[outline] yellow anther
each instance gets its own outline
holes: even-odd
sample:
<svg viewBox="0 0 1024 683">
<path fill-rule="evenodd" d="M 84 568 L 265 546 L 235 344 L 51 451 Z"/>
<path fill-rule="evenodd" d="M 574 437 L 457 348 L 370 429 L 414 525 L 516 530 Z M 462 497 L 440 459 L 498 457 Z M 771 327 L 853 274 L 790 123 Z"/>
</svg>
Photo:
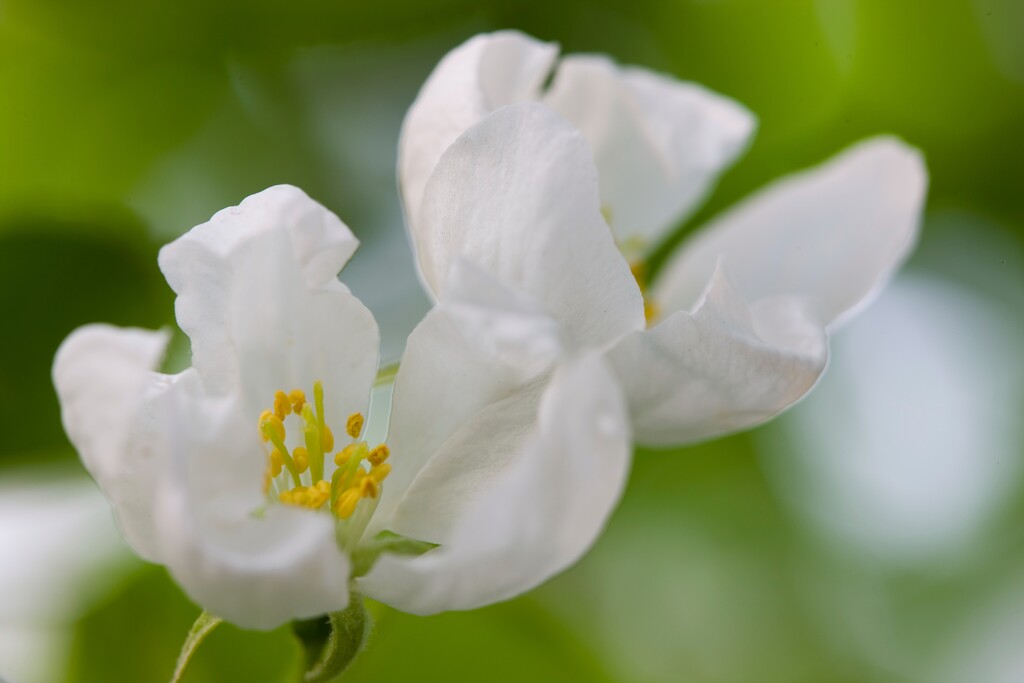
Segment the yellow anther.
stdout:
<svg viewBox="0 0 1024 683">
<path fill-rule="evenodd" d="M 263 411 L 257 421 L 257 430 L 261 439 L 265 444 L 269 439 L 269 438 L 264 431 L 263 425 L 266 419 L 274 414 L 269 409 Z"/>
<path fill-rule="evenodd" d="M 308 453 L 306 448 L 300 446 L 293 449 L 292 456 L 294 462 L 297 470 L 300 474 L 305 472 L 309 467 Z"/>
<path fill-rule="evenodd" d="M 279 500 L 283 503 L 290 505 L 304 507 L 315 510 L 321 507 L 330 498 L 330 484 L 322 480 L 314 486 L 308 487 L 302 486 L 298 486 L 290 490 L 282 492 L 279 496 Z"/>
<path fill-rule="evenodd" d="M 361 491 L 357 488 L 349 488 L 342 493 L 338 498 L 335 504 L 335 514 L 342 519 L 348 519 L 354 512 L 361 498 Z"/>
<path fill-rule="evenodd" d="M 356 412 L 349 416 L 346 425 L 346 431 L 350 437 L 354 439 L 358 438 L 362 431 L 364 423 L 364 419 L 361 413 Z"/>
<path fill-rule="evenodd" d="M 358 444 L 349 444 L 336 454 L 334 459 L 337 466 L 344 466 L 352 456 L 353 452 L 358 448 Z"/>
<path fill-rule="evenodd" d="M 371 470 L 369 476 L 375 480 L 379 485 L 386 478 L 391 471 L 391 465 L 387 463 L 383 463 L 375 466 Z"/>
<path fill-rule="evenodd" d="M 372 449 L 369 454 L 368 459 L 371 464 L 375 466 L 380 465 L 386 461 L 390 454 L 389 447 L 385 444 L 380 444 Z"/>
<path fill-rule="evenodd" d="M 321 447 L 323 452 L 326 453 L 334 449 L 334 437 L 330 427 L 325 425 L 321 437 Z"/>
<path fill-rule="evenodd" d="M 269 472 L 272 477 L 276 477 L 281 474 L 284 464 L 284 459 L 282 454 L 276 447 L 271 453 L 269 457 Z"/>
<path fill-rule="evenodd" d="M 287 394 L 280 390 L 274 393 L 273 412 L 280 420 L 284 420 L 286 416 L 291 413 L 291 404 Z"/>
<path fill-rule="evenodd" d="M 371 476 L 366 476 L 360 480 L 359 485 L 360 492 L 363 497 L 376 498 L 379 492 L 378 482 Z"/>
<path fill-rule="evenodd" d="M 275 436 L 280 441 L 284 441 L 286 434 L 285 428 L 282 421 L 268 409 L 261 414 L 259 423 L 260 427 L 260 432 L 264 442 L 271 440 Z"/>
<path fill-rule="evenodd" d="M 293 412 L 298 415 L 301 415 L 303 406 L 304 406 L 306 400 L 304 392 L 300 389 L 293 389 L 288 395 Z"/>
</svg>

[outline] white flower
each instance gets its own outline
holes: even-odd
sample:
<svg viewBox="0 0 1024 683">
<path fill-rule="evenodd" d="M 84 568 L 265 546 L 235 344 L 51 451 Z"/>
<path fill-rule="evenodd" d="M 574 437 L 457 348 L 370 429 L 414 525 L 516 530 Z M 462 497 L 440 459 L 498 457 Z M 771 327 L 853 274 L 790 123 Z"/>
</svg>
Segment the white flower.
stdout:
<svg viewBox="0 0 1024 683">
<path fill-rule="evenodd" d="M 605 351 L 628 398 L 636 440 L 653 445 L 691 442 L 762 423 L 801 398 L 814 384 L 827 364 L 827 330 L 870 298 L 902 262 L 915 241 L 927 178 L 919 154 L 892 138 L 865 141 L 818 168 L 778 181 L 696 233 L 669 261 L 650 290 L 642 288 L 645 250 L 710 188 L 718 172 L 743 148 L 753 122 L 742 108 L 696 87 L 636 69 L 623 69 L 598 56 L 563 59 L 549 89 L 542 89 L 555 57 L 554 48 L 517 33 L 505 32 L 475 37 L 445 57 L 423 87 L 403 126 L 399 167 L 408 223 L 425 284 L 442 302 L 447 294 L 452 263 L 465 257 L 506 286 L 529 297 L 562 326 L 577 345 Z"/>
<path fill-rule="evenodd" d="M 404 121 L 399 150 L 399 176 L 409 224 L 416 225 L 426 183 L 445 150 L 466 130 L 495 110 L 510 104 L 533 101 L 545 103 L 570 121 L 588 139 L 599 173 L 601 206 L 621 248 L 638 255 L 695 208 L 713 185 L 718 172 L 729 165 L 745 149 L 756 122 L 753 116 L 737 103 L 699 86 L 636 67 L 620 67 L 604 55 L 571 55 L 558 60 L 558 45 L 538 41 L 513 30 L 475 36 L 445 56 L 425 83 Z"/>
<path fill-rule="evenodd" d="M 86 465 L 113 506 L 124 535 L 141 557 L 165 565 L 189 595 L 207 610 L 244 627 L 271 628 L 287 620 L 338 611 L 347 605 L 353 580 L 367 594 L 413 612 L 473 607 L 526 590 L 568 564 L 591 543 L 618 497 L 630 457 L 625 408 L 614 380 L 597 358 L 562 364 L 550 383 L 510 398 L 486 414 L 475 411 L 480 399 L 525 378 L 519 366 L 488 366 L 470 354 L 491 336 L 449 334 L 440 348 L 428 327 L 414 334 L 396 386 L 389 447 L 366 444 L 364 420 L 377 368 L 378 331 L 372 316 L 335 276 L 357 248 L 357 240 L 338 218 L 291 186 L 273 187 L 219 213 L 160 251 L 160 266 L 177 295 L 176 315 L 192 343 L 192 367 L 174 376 L 154 372 L 165 352 L 166 333 L 92 325 L 74 332 L 59 349 L 53 369 L 65 427 Z M 538 350 L 511 341 L 508 348 L 523 357 Z M 533 424 L 538 409 L 555 422 Z"/>
</svg>

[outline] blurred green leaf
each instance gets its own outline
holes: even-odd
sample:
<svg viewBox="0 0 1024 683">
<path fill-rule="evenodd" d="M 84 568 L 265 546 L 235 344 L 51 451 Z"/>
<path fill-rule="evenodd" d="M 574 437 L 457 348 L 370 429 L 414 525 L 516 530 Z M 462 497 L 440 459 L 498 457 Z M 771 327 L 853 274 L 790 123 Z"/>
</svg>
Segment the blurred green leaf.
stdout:
<svg viewBox="0 0 1024 683">
<path fill-rule="evenodd" d="M 75 627 L 67 683 L 168 683 L 182 644 L 200 610 L 186 599 L 161 568 L 147 567 L 115 597 L 83 618 Z M 249 683 L 292 683 L 298 663 L 298 648 L 288 627 L 269 632 L 243 631 L 225 623 L 207 638 L 190 663 L 181 683 L 220 683 L 226 681 L 245 681 Z"/>
<path fill-rule="evenodd" d="M 8 429 L 0 446 L 0 462 L 18 453 L 31 458 L 67 444 L 59 424 L 56 396 L 49 375 L 55 351 L 62 340 L 80 324 L 98 322 L 154 328 L 169 323 L 173 314 L 170 292 L 156 269 L 156 250 L 143 238 L 141 226 L 126 215 L 114 213 L 106 220 L 118 226 L 116 231 L 90 229 L 91 223 L 69 225 L 44 219 L 17 220 L 0 226 L 0 314 L 8 324 L 0 346 L 0 411 L 19 415 L 16 429 Z"/>
</svg>

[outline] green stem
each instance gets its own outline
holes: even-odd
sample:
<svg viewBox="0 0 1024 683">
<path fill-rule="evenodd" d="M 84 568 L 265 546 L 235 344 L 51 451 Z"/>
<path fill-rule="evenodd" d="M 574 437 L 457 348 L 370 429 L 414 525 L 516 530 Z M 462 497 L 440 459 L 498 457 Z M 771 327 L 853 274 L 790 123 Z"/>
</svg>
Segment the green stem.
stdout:
<svg viewBox="0 0 1024 683">
<path fill-rule="evenodd" d="M 170 683 L 178 683 L 181 679 L 187 666 L 195 652 L 203 641 L 223 620 L 204 611 L 199 616 L 194 623 L 184 643 L 173 674 Z"/>
</svg>

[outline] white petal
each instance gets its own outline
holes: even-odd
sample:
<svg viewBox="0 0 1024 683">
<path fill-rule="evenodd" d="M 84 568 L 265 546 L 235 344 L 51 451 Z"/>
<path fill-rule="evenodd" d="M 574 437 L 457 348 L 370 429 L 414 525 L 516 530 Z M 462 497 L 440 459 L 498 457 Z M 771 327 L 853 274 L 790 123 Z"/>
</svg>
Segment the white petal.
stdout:
<svg viewBox="0 0 1024 683">
<path fill-rule="evenodd" d="M 427 79 L 404 120 L 399 145 L 399 178 L 407 219 L 414 229 L 427 180 L 447 147 L 462 133 L 494 110 L 507 104 L 538 99 L 542 85 L 557 55 L 557 46 L 541 42 L 515 31 L 501 31 L 497 33 L 477 35 L 447 54 Z"/>
<path fill-rule="evenodd" d="M 160 266 L 178 296 L 175 307 L 179 324 L 192 340 L 192 362 L 208 392 L 215 394 L 243 393 L 246 410 L 254 422 L 262 409 L 269 406 L 276 390 L 302 389 L 309 394 L 316 379 L 324 381 L 328 421 L 336 423 L 354 412 L 365 411 L 377 365 L 378 329 L 370 312 L 335 278 L 358 244 L 350 231 L 336 216 L 292 186 L 276 186 L 248 198 L 237 207 L 227 208 L 160 251 Z"/>
<path fill-rule="evenodd" d="M 534 389 L 520 394 L 481 413 L 449 441 L 421 473 L 395 517 L 396 531 L 439 535 L 440 547 L 416 559 L 384 555 L 369 575 L 359 581 L 360 587 L 373 597 L 410 613 L 428 614 L 448 609 L 469 609 L 508 598 L 532 588 L 577 561 L 597 537 L 620 496 L 628 471 L 631 447 L 624 402 L 615 379 L 600 357 L 590 356 L 571 361 L 559 369 L 542 395 Z"/>
<path fill-rule="evenodd" d="M 719 175 L 744 150 L 756 124 L 753 115 L 737 103 L 699 86 L 639 68 L 622 68 L 606 57 L 594 55 L 569 56 L 561 61 L 551 87 L 543 99 L 581 130 L 592 148 L 599 172 L 602 203 L 619 243 L 628 249 L 635 243 L 641 248 L 654 242 L 698 206 Z"/>
<path fill-rule="evenodd" d="M 203 397 L 198 382 L 181 381 L 154 406 L 165 432 L 159 442 L 167 449 L 164 481 L 153 501 L 162 554 L 170 572 L 190 596 L 205 609 L 244 628 L 271 629 L 291 619 L 309 617 L 343 608 L 348 602 L 349 559 L 335 543 L 333 518 L 327 513 L 270 504 L 262 515 L 256 513 L 265 502 L 260 490 L 265 458 L 252 423 L 232 399 Z"/>
<path fill-rule="evenodd" d="M 640 292 L 600 213 L 596 170 L 584 139 L 570 124 L 542 104 L 520 104 L 502 108 L 466 132 L 446 151 L 430 179 L 422 206 L 420 230 L 415 233 L 422 272 L 437 294 L 443 297 L 452 263 L 461 255 L 508 285 L 538 300 L 562 326 L 571 344 L 604 345 L 644 325 Z"/>
<path fill-rule="evenodd" d="M 827 335 L 798 299 L 781 297 L 762 300 L 749 308 L 718 269 L 705 299 L 695 312 L 678 311 L 652 329 L 627 335 L 608 355 L 628 396 L 637 442 L 655 445 L 667 445 L 698 441 L 759 424 L 787 408 L 811 389 L 827 364 Z"/>
<path fill-rule="evenodd" d="M 127 540 L 142 557 L 159 562 L 158 550 L 155 546 L 151 500 L 163 463 L 159 454 L 148 441 L 141 418 L 144 405 L 144 394 L 153 389 L 157 376 L 151 371 L 161 362 L 168 339 L 166 332 L 118 328 L 106 325 L 90 325 L 77 329 L 60 346 L 54 360 L 53 379 L 60 402 L 64 428 L 86 467 L 111 503 L 120 526 Z"/>
<path fill-rule="evenodd" d="M 865 141 L 816 168 L 777 181 L 708 225 L 665 266 L 652 291 L 656 302 L 667 312 L 689 309 L 699 297 L 720 258 L 725 262 L 744 300 L 782 295 L 806 297 L 820 322 L 829 327 L 871 297 L 903 262 L 915 243 L 928 178 L 920 154 L 894 138 L 881 137 Z"/>
<path fill-rule="evenodd" d="M 452 285 L 445 300 L 435 307 L 410 335 L 395 385 L 388 442 L 392 455 L 389 461 L 394 469 L 388 478 L 369 533 L 386 529 L 393 512 L 422 467 L 457 430 L 486 407 L 501 401 L 550 371 L 562 351 L 556 323 L 531 301 L 521 298 L 466 261 L 458 261 L 453 271 Z"/>
<path fill-rule="evenodd" d="M 445 150 L 462 133 L 503 105 L 538 100 L 556 109 L 582 131 L 591 146 L 599 168 L 602 205 L 607 210 L 620 243 L 640 242 L 647 245 L 693 210 L 713 184 L 718 174 L 743 151 L 755 125 L 752 115 L 740 105 L 701 87 L 636 67 L 620 67 L 606 57 L 588 55 L 568 56 L 558 66 L 549 92 L 542 88 L 557 59 L 558 47 L 510 30 L 476 36 L 446 55 L 427 80 L 405 119 L 399 146 L 399 173 L 407 220 L 414 234 L 420 229 L 420 207 L 428 179 Z"/>
</svg>

